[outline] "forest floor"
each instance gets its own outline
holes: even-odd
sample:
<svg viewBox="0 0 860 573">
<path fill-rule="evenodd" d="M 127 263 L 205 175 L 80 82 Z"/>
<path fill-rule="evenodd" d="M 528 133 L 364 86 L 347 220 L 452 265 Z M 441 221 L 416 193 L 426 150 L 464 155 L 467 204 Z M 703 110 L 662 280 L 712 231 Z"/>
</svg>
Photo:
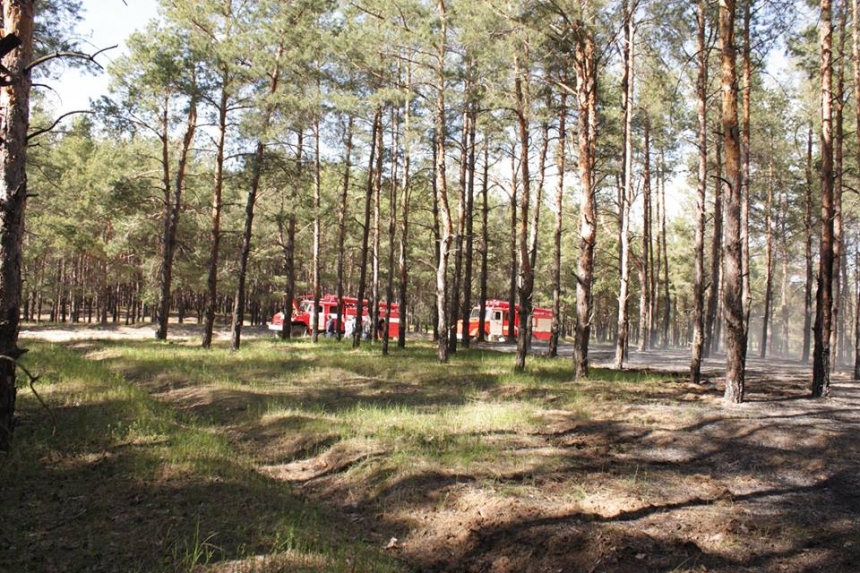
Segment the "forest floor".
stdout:
<svg viewBox="0 0 860 573">
<path fill-rule="evenodd" d="M 513 378 L 482 366 L 510 346 L 496 345 L 471 351 L 475 361 L 458 370 L 434 370 L 429 364 L 410 372 L 405 364 L 352 371 L 354 357 L 307 354 L 309 344 L 295 343 L 302 354 L 276 366 L 306 377 L 301 389 L 276 380 L 266 383 L 268 363 L 255 362 L 255 372 L 233 386 L 199 383 L 188 374 L 167 374 L 134 363 L 117 343 L 85 342 L 107 338 L 104 331 L 27 329 L 23 336 L 64 343 L 141 387 L 159 402 L 207 422 L 264 480 L 287 485 L 305 502 L 324 507 L 355 537 L 401 564 L 406 571 L 475 573 L 720 572 L 857 572 L 860 566 L 860 386 L 845 373 L 834 375 L 832 398 L 808 399 L 810 367 L 790 359 L 747 360 L 747 403 L 732 408 L 722 405 L 722 358 L 705 361 L 706 382 L 694 386 L 685 379 L 690 354 L 685 350 L 632 351 L 628 369 L 653 377 L 640 385 L 639 378 L 572 380 L 558 362 L 533 357 L 528 366 L 532 377 Z M 223 557 L 191 569 L 213 573 L 297 570 L 262 555 L 249 558 L 226 551 Z M 590 357 L 597 366 L 609 362 L 611 348 L 595 346 Z M 115 330 L 119 339 L 150 338 L 147 329 Z M 359 430 L 334 430 L 346 420 Z M 417 426 L 407 418 L 427 418 Z"/>
</svg>

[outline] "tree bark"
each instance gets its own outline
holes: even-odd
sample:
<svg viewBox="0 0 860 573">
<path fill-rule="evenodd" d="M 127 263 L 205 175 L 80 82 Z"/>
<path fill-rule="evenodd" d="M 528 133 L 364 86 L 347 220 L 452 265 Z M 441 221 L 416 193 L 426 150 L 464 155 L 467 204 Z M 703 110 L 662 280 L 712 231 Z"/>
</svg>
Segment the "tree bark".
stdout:
<svg viewBox="0 0 860 573">
<path fill-rule="evenodd" d="M 371 147 L 368 162 L 368 170 L 365 196 L 364 215 L 362 234 L 362 242 L 355 324 L 352 336 L 352 347 L 357 349 L 360 345 L 364 326 L 363 324 L 364 300 L 366 294 L 367 272 L 367 256 L 370 233 L 371 214 L 373 202 L 376 159 L 376 154 L 383 151 L 378 147 L 380 139 L 378 135 L 382 128 L 382 108 L 378 107 L 374 117 L 371 136 Z M 373 315 L 369 313 L 369 319 Z"/>
<path fill-rule="evenodd" d="M 705 357 L 718 351 L 720 340 L 717 327 L 719 318 L 718 313 L 721 278 L 722 248 L 723 215 L 722 194 L 721 143 L 719 134 L 715 133 L 716 140 L 714 170 L 715 174 L 714 199 L 713 234 L 711 248 L 710 288 L 708 297 L 707 312 L 707 320 L 705 332 L 706 338 L 704 344 Z"/>
<path fill-rule="evenodd" d="M 833 202 L 833 244 L 832 313 L 830 339 L 830 370 L 835 371 L 838 363 L 842 358 L 838 351 L 839 334 L 843 327 L 841 301 L 841 277 L 843 242 L 843 221 L 842 200 L 843 178 L 843 126 L 844 96 L 844 47 L 846 35 L 846 20 L 847 14 L 843 3 L 837 3 L 839 33 L 837 58 L 835 62 L 836 68 L 836 92 L 833 97 L 834 109 L 834 124 L 833 128 L 834 144 L 834 179 Z"/>
<path fill-rule="evenodd" d="M 185 131 L 172 187 L 167 184 L 164 189 L 165 204 L 163 214 L 162 255 L 159 276 L 159 298 L 157 310 L 157 321 L 156 340 L 166 340 L 168 331 L 173 263 L 176 246 L 176 239 L 181 209 L 182 192 L 184 187 L 191 146 L 197 125 L 197 107 L 196 96 L 192 95 L 190 99 Z M 169 130 L 168 119 L 169 101 L 165 101 L 162 132 L 164 171 L 166 178 L 169 178 Z"/>
<path fill-rule="evenodd" d="M 741 201 L 740 205 L 741 215 L 741 242 L 742 264 L 741 268 L 742 286 L 742 299 L 744 318 L 743 324 L 745 341 L 748 339 L 750 313 L 751 309 L 750 268 L 749 243 L 749 201 L 750 167 L 751 121 L 751 96 L 752 82 L 751 37 L 750 32 L 752 17 L 752 6 L 755 0 L 742 0 L 744 8 L 743 21 L 743 29 L 742 72 L 743 76 L 742 107 L 741 158 Z"/>
<path fill-rule="evenodd" d="M 522 182 L 522 193 L 520 199 L 520 214 L 518 242 L 520 251 L 518 280 L 519 286 L 519 329 L 517 333 L 517 351 L 514 370 L 521 373 L 524 369 L 528 350 L 529 324 L 531 315 L 534 278 L 529 240 L 529 211 L 531 199 L 531 188 L 529 158 L 529 149 L 530 99 L 528 78 L 524 79 L 520 59 L 516 56 L 514 65 L 515 71 L 515 87 L 519 136 L 519 141 L 521 148 L 521 164 L 520 171 Z M 511 306 L 510 318 L 513 323 L 515 308 Z"/>
<path fill-rule="evenodd" d="M 578 162 L 581 193 L 580 222 L 580 255 L 577 267 L 577 319 L 575 329 L 574 356 L 574 368 L 576 377 L 588 377 L 588 351 L 592 317 L 593 301 L 594 254 L 596 240 L 596 214 L 594 184 L 594 175 L 597 127 L 597 63 L 593 31 L 583 18 L 574 21 L 577 41 L 575 47 L 574 65 L 576 76 L 575 92 L 578 106 L 578 136 L 579 158 Z M 592 3 L 588 0 L 579 0 L 583 11 L 590 10 Z"/>
<path fill-rule="evenodd" d="M 314 308 L 311 318 L 311 327 L 312 339 L 314 343 L 318 342 L 320 327 L 320 314 L 318 310 L 320 306 L 321 284 L 321 262 L 320 258 L 321 242 L 321 178 L 320 119 L 318 114 L 314 119 L 314 180 L 313 203 L 313 233 L 312 256 L 312 292 Z"/>
<path fill-rule="evenodd" d="M 805 364 L 809 362 L 812 333 L 813 274 L 813 233 L 812 160 L 813 132 L 812 123 L 810 122 L 807 132 L 806 164 L 805 209 L 804 225 L 805 231 L 805 261 L 806 265 L 804 299 L 804 314 L 802 360 Z"/>
<path fill-rule="evenodd" d="M 466 198 L 466 220 L 465 237 L 463 302 L 461 315 L 463 323 L 463 339 L 462 344 L 465 349 L 470 347 L 470 331 L 469 327 L 472 303 L 472 288 L 474 265 L 474 198 L 476 158 L 476 134 L 477 112 L 476 105 L 470 96 L 468 118 L 469 127 L 468 150 L 468 186 Z"/>
<path fill-rule="evenodd" d="M 481 262 L 480 279 L 479 312 L 478 340 L 482 342 L 486 340 L 485 325 L 486 304 L 488 293 L 488 254 L 489 232 L 488 222 L 489 210 L 488 196 L 489 184 L 489 138 L 485 135 L 482 179 L 481 200 L 481 222 L 482 228 L 481 233 Z"/>
<path fill-rule="evenodd" d="M 768 351 L 769 332 L 772 312 L 773 284 L 773 242 L 772 221 L 773 197 L 775 181 L 773 150 L 772 144 L 769 162 L 768 192 L 765 207 L 765 278 L 764 311 L 760 351 L 759 355 L 762 359 L 766 358 Z"/>
<path fill-rule="evenodd" d="M 651 124 L 650 115 L 646 112 L 644 124 L 643 181 L 643 230 L 640 278 L 640 315 L 639 350 L 644 351 L 649 347 L 652 331 L 653 270 L 652 221 L 652 205 L 650 155 L 650 136 Z"/>
<path fill-rule="evenodd" d="M 623 130 L 622 129 L 623 151 L 622 183 L 619 200 L 619 232 L 620 256 L 617 331 L 614 364 L 615 369 L 622 369 L 627 352 L 629 319 L 628 304 L 629 292 L 629 239 L 630 203 L 632 195 L 633 147 L 632 137 L 635 67 L 635 24 L 634 20 L 635 2 L 633 8 L 628 5 L 628 1 L 624 0 L 623 9 L 625 24 L 625 34 L 623 54 L 624 64 L 622 83 Z"/>
<path fill-rule="evenodd" d="M 399 281 L 400 325 L 398 333 L 398 348 L 406 348 L 406 334 L 408 326 L 408 312 L 409 308 L 407 303 L 408 289 L 408 280 L 409 276 L 407 262 L 409 235 L 409 207 L 411 184 L 411 106 L 412 70 L 410 62 L 407 72 L 407 79 L 406 100 L 404 104 L 404 156 L 403 179 L 401 198 L 400 240 L 398 261 Z"/>
<path fill-rule="evenodd" d="M 701 366 L 704 342 L 704 244 L 707 174 L 707 57 L 705 41 L 706 15 L 706 0 L 698 0 L 697 27 L 697 53 L 698 73 L 697 78 L 698 158 L 697 205 L 694 247 L 694 333 L 690 371 L 692 384 L 699 384 L 701 377 Z"/>
<path fill-rule="evenodd" d="M 252 239 L 254 211 L 264 164 L 266 145 L 263 138 L 268 130 L 274 110 L 273 105 L 267 105 L 253 159 L 251 178 L 246 202 L 244 223 L 237 281 L 237 288 L 234 300 L 231 329 L 231 351 L 238 351 L 241 344 L 241 334 L 244 321 L 247 269 Z M 275 65 L 270 77 L 269 95 L 276 93 L 279 86 L 281 69 L 279 60 Z M 285 328 L 288 328 L 290 313 L 285 313 L 284 318 Z M 283 48 L 278 46 L 277 55 L 277 61 L 283 55 Z"/>
<path fill-rule="evenodd" d="M 383 356 L 388 356 L 390 334 L 391 314 L 394 291 L 395 257 L 395 250 L 397 207 L 397 190 L 399 181 L 398 164 L 397 158 L 399 154 L 400 142 L 400 126 L 397 108 L 392 107 L 391 114 L 391 127 L 392 131 L 391 152 L 392 157 L 390 171 L 388 238 L 388 254 L 386 284 L 386 308 L 384 316 L 384 324 L 381 335 L 382 339 L 382 345 L 381 352 Z"/>
<path fill-rule="evenodd" d="M 558 353 L 558 347 L 560 335 L 562 329 L 561 310 L 562 235 L 564 219 L 563 208 L 564 188 L 566 164 L 566 144 L 567 94 L 563 90 L 560 96 L 558 127 L 558 140 L 556 150 L 556 160 L 557 174 L 555 204 L 555 216 L 553 236 L 553 259 L 552 270 L 553 292 L 552 317 L 551 333 L 548 353 L 549 357 L 556 357 Z"/>
<path fill-rule="evenodd" d="M 2 116 L 0 123 L 0 164 L 2 171 L 0 182 L 0 282 L 0 355 L 16 360 L 24 351 L 18 347 L 19 309 L 21 304 L 24 226 L 27 192 L 26 160 L 31 78 L 27 68 L 33 57 L 34 2 L 30 0 L 9 0 L 2 3 L 2 28 L 4 33 L 18 39 L 20 45 L 12 50 L 1 62 L 11 73 L 8 84 L 0 86 L 0 112 Z M 0 452 L 8 452 L 11 448 L 14 429 L 14 418 L 16 403 L 16 367 L 14 362 L 3 359 L 0 363 Z"/>
<path fill-rule="evenodd" d="M 341 198 L 337 218 L 338 224 L 336 278 L 336 289 L 338 304 L 335 333 L 337 340 L 341 341 L 344 324 L 344 314 L 345 306 L 343 302 L 344 294 L 344 264 L 345 254 L 346 220 L 349 196 L 354 129 L 354 115 L 348 115 L 344 159 L 344 168 L 343 183 L 341 189 Z"/>
<path fill-rule="evenodd" d="M 436 97 L 434 115 L 436 134 L 436 163 L 434 167 L 438 196 L 438 204 L 440 219 L 440 233 L 438 265 L 436 271 L 436 303 L 438 315 L 437 322 L 439 333 L 437 352 L 438 359 L 442 364 L 449 360 L 448 347 L 448 338 L 451 334 L 448 329 L 447 302 L 448 282 L 447 278 L 448 264 L 453 231 L 448 196 L 446 169 L 446 144 L 445 63 L 447 55 L 448 15 L 445 0 L 437 0 L 437 12 L 441 22 L 438 39 L 436 69 Z"/>
<path fill-rule="evenodd" d="M 820 70 L 821 84 L 820 92 L 821 104 L 821 165 L 820 176 L 822 203 L 821 208 L 821 231 L 818 286 L 814 335 L 812 397 L 827 397 L 830 392 L 830 333 L 832 325 L 832 314 L 833 248 L 834 234 L 833 225 L 834 209 L 833 200 L 834 190 L 832 120 L 832 9 L 830 0 L 820 0 L 820 30 L 819 34 L 821 58 Z"/>
<path fill-rule="evenodd" d="M 726 403 L 739 403 L 744 400 L 745 380 L 746 336 L 743 290 L 742 205 L 743 201 L 743 181 L 741 161 L 741 144 L 738 124 L 736 62 L 736 50 L 734 42 L 735 0 L 720 0 L 719 22 L 722 53 L 721 57 L 722 117 L 723 143 L 725 162 L 725 175 L 724 182 L 725 204 L 724 313 L 726 325 L 726 384 L 724 398 Z"/>
<path fill-rule="evenodd" d="M 518 269 L 517 258 L 517 244 L 518 240 L 517 223 L 518 189 L 518 171 L 516 157 L 516 145 L 511 148 L 511 196 L 509 228 L 511 238 L 510 243 L 508 276 L 509 280 L 508 289 L 508 301 L 509 305 L 508 318 L 508 326 L 506 337 L 508 342 L 516 340 L 515 319 L 514 315 L 516 302 Z"/>
<path fill-rule="evenodd" d="M 211 226 L 210 231 L 210 246 L 207 276 L 207 286 L 204 305 L 204 322 L 202 342 L 202 347 L 207 348 L 211 347 L 215 323 L 217 299 L 217 277 L 220 252 L 222 203 L 226 138 L 229 96 L 227 88 L 228 74 L 227 70 L 222 70 L 221 80 L 222 84 L 218 107 L 218 138 L 216 146 L 215 171 L 210 209 Z"/>
</svg>

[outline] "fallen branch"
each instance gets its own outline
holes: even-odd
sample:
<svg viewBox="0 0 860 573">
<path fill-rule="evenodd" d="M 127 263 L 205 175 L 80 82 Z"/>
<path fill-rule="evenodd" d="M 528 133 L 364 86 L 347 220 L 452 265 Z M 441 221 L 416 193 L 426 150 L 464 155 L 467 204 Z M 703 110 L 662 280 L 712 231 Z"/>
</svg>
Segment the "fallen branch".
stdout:
<svg viewBox="0 0 860 573">
<path fill-rule="evenodd" d="M 57 422 L 54 413 L 38 393 L 33 385 L 41 378 L 37 375 L 34 375 L 15 358 L 5 355 L 0 354 L 0 360 L 6 360 L 12 363 L 16 367 L 23 371 L 28 378 L 29 386 L 31 391 L 42 406 L 48 413 L 52 421 L 52 436 L 56 435 Z"/>
</svg>

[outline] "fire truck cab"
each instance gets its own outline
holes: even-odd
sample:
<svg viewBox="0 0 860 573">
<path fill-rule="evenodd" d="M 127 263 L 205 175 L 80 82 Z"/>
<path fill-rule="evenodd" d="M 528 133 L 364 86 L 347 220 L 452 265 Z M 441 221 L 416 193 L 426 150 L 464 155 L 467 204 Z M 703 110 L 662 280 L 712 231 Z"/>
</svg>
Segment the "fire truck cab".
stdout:
<svg viewBox="0 0 860 573">
<path fill-rule="evenodd" d="M 291 319 L 291 336 L 305 336 L 311 334 L 314 311 L 314 302 L 312 296 L 304 296 L 294 301 Z M 318 318 L 318 331 L 323 334 L 327 332 L 330 320 L 336 320 L 338 309 L 338 298 L 334 295 L 326 295 L 319 298 L 319 305 L 316 310 Z M 353 297 L 343 297 L 343 310 L 344 314 L 341 324 L 341 334 L 351 335 L 356 324 L 358 299 Z M 399 304 L 395 303 L 391 305 L 390 323 L 388 327 L 389 338 L 396 338 L 399 334 L 400 317 L 399 312 Z M 279 332 L 283 329 L 284 317 L 283 312 L 277 312 L 267 326 L 271 331 Z M 369 333 L 369 311 L 368 302 L 364 301 L 362 308 L 362 329 Z M 387 306 L 386 302 L 380 302 L 378 318 L 380 323 L 380 333 L 384 325 Z"/>
<path fill-rule="evenodd" d="M 495 300 L 487 300 L 485 306 L 484 334 L 487 340 L 505 342 L 508 336 L 510 320 L 509 303 L 505 301 Z M 532 320 L 532 338 L 541 341 L 548 341 L 551 335 L 552 315 L 551 309 L 533 307 Z M 480 306 L 475 306 L 471 312 L 469 320 L 469 337 L 477 338 L 480 322 Z M 515 305 L 514 314 L 514 334 L 518 337 L 519 329 L 519 313 L 520 305 Z M 457 322 L 457 338 L 462 340 L 463 332 L 463 320 Z"/>
</svg>

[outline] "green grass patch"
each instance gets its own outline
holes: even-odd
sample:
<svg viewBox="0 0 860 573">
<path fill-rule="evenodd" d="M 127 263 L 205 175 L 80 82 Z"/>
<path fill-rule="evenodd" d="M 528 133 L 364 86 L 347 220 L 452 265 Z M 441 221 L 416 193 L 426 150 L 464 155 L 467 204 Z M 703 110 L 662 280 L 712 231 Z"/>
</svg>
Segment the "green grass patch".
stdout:
<svg viewBox="0 0 860 573">
<path fill-rule="evenodd" d="M 514 356 L 483 350 L 460 350 L 448 364 L 439 364 L 432 345 L 416 343 L 382 358 L 376 345 L 354 350 L 348 344 L 268 341 L 244 343 L 241 352 L 153 342 L 87 342 L 67 346 L 32 343 L 25 364 L 43 377 L 37 386 L 59 421 L 53 435 L 49 418 L 28 390 L 21 388 L 15 450 L 0 465 L 3 498 L 0 519 L 13 526 L 0 532 L 0 554 L 11 571 L 38 571 L 54 568 L 100 571 L 190 571 L 237 562 L 250 571 L 404 571 L 410 568 L 382 551 L 389 533 L 372 535 L 343 516 L 338 504 L 297 494 L 290 483 L 291 462 L 319 458 L 320 475 L 337 475 L 331 487 L 349 496 L 375 500 L 382 511 L 393 502 L 421 498 L 420 491 L 467 479 L 513 495 L 526 495 L 539 472 L 563 468 L 564 458 L 529 452 L 540 434 L 561 430 L 590 419 L 609 402 L 632 399 L 656 388 L 666 376 L 595 369 L 587 381 L 574 381 L 570 361 L 533 358 L 525 373 L 513 373 Z M 285 464 L 286 477 L 275 479 L 265 469 Z"/>
</svg>

